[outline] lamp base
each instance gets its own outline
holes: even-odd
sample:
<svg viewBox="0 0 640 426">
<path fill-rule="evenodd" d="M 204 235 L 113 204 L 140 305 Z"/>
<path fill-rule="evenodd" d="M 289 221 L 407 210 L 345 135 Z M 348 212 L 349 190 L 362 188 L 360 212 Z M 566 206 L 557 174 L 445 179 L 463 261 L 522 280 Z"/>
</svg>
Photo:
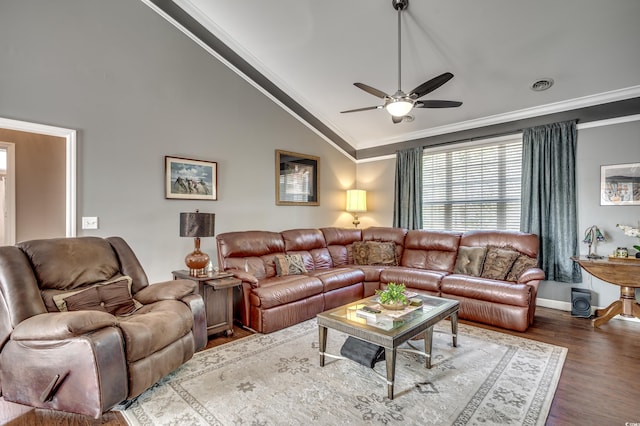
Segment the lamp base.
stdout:
<svg viewBox="0 0 640 426">
<path fill-rule="evenodd" d="M 195 237 L 195 248 L 193 252 L 189 254 L 185 257 L 185 263 L 188 269 L 191 276 L 200 276 L 206 274 L 206 268 L 209 262 L 210 258 L 207 254 L 200 251 L 200 239 Z"/>
<path fill-rule="evenodd" d="M 353 223 L 355 228 L 357 228 L 360 223 L 359 219 L 357 214 L 353 214 L 354 218 L 355 219 L 351 222 Z"/>
</svg>

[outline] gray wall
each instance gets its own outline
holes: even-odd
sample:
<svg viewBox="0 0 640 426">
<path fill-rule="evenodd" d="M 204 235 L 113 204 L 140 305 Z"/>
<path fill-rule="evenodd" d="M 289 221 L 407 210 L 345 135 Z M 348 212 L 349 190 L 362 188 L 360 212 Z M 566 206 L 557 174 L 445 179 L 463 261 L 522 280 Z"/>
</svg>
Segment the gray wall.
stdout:
<svg viewBox="0 0 640 426">
<path fill-rule="evenodd" d="M 0 4 L 0 117 L 78 129 L 78 223 L 82 216 L 99 216 L 100 228 L 96 231 L 78 231 L 78 235 L 122 236 L 130 243 L 152 280 L 170 279 L 172 270 L 184 268 L 183 257 L 193 249 L 193 241 L 178 235 L 179 212 L 198 210 L 216 213 L 216 232 L 253 229 L 279 230 L 297 227 L 350 226 L 351 216 L 344 212 L 345 189 L 355 186 L 356 164 L 330 145 L 213 57 L 140 1 L 63 0 L 54 2 L 31 0 L 3 0 Z M 320 207 L 275 206 L 275 148 L 320 156 Z M 218 201 L 164 200 L 164 155 L 218 161 Z M 215 257 L 215 238 L 202 240 L 202 250 Z"/>
</svg>

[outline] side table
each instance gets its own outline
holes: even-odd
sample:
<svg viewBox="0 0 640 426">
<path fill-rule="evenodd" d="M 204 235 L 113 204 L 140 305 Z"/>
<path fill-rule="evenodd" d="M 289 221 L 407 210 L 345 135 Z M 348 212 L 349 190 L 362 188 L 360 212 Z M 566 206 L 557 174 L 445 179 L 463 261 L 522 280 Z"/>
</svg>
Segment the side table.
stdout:
<svg viewBox="0 0 640 426">
<path fill-rule="evenodd" d="M 188 279 L 198 282 L 198 292 L 203 297 L 207 322 L 207 332 L 208 336 L 225 331 L 227 336 L 233 336 L 233 289 L 240 286 L 242 281 L 232 276 L 223 276 L 218 277 L 215 275 L 201 276 L 191 276 L 187 270 L 172 271 L 173 279 Z"/>
</svg>

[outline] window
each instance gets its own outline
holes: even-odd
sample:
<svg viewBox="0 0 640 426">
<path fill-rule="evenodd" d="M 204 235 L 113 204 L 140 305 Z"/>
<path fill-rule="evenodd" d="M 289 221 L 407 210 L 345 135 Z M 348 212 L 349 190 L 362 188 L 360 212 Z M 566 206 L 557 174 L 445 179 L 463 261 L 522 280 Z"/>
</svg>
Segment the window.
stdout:
<svg viewBox="0 0 640 426">
<path fill-rule="evenodd" d="M 463 231 L 485 229 L 520 230 L 521 177 L 522 139 L 519 135 L 485 141 L 440 148 L 425 149 L 423 157 L 423 229 Z"/>
</svg>

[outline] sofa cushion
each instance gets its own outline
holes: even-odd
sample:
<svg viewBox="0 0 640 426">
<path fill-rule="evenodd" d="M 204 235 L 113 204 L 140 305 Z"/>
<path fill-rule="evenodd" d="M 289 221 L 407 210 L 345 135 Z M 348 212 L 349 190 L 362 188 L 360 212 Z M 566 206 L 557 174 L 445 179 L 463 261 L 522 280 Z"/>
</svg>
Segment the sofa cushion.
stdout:
<svg viewBox="0 0 640 426">
<path fill-rule="evenodd" d="M 475 276 L 480 276 L 482 272 L 486 251 L 486 247 L 472 247 L 460 246 L 458 250 L 456 262 L 454 269 L 454 273 Z"/>
<path fill-rule="evenodd" d="M 519 253 L 509 248 L 498 247 L 494 246 L 488 246 L 481 277 L 498 280 L 504 280 L 515 261 L 519 257 Z"/>
<path fill-rule="evenodd" d="M 445 275 L 448 275 L 445 272 L 433 271 L 404 267 L 389 267 L 380 272 L 380 282 L 385 284 L 393 282 L 400 284 L 405 284 L 406 288 L 435 292 L 439 292 L 440 288 L 440 282 Z"/>
<path fill-rule="evenodd" d="M 145 305 L 132 315 L 119 318 L 118 325 L 122 332 L 125 341 L 126 355 L 127 361 L 130 363 L 146 357 L 176 341 L 190 332 L 194 319 L 189 307 L 181 301 L 171 300 L 164 300 L 149 305 Z"/>
<path fill-rule="evenodd" d="M 252 289 L 249 297 L 251 305 L 261 307 L 261 309 L 266 309 L 300 300 L 305 299 L 323 292 L 323 285 L 320 279 L 304 275 L 289 275 L 291 276 L 276 277 L 265 279 L 260 281 L 260 286 Z"/>
<path fill-rule="evenodd" d="M 516 260 L 513 265 L 506 277 L 506 280 L 509 281 L 517 282 L 522 274 L 527 270 L 531 268 L 538 268 L 538 259 L 534 258 L 524 255 L 520 255 Z"/>
<path fill-rule="evenodd" d="M 404 244 L 404 251 L 400 263 L 401 266 L 452 273 L 454 269 L 460 240 L 461 233 L 444 231 L 412 230 L 406 234 L 406 238 Z"/>
<path fill-rule="evenodd" d="M 441 286 L 442 297 L 446 298 L 451 295 L 473 299 L 482 300 L 493 303 L 517 306 L 530 306 L 532 287 L 526 284 L 518 284 L 499 281 L 477 277 L 472 277 L 455 274 L 447 276 L 442 279 Z"/>
<path fill-rule="evenodd" d="M 77 238 L 58 238 L 26 241 L 16 244 L 29 258 L 41 289 L 49 289 L 68 290 L 94 283 L 108 280 L 119 272 L 119 263 L 115 253 L 108 241 L 98 237 L 79 237 Z"/>
<path fill-rule="evenodd" d="M 292 255 L 276 255 L 274 259 L 275 266 L 276 270 L 276 276 L 296 275 L 308 272 L 305 267 L 302 255 L 298 254 L 294 254 Z"/>
<path fill-rule="evenodd" d="M 364 282 L 365 274 L 361 269 L 345 268 L 333 268 L 328 270 L 316 270 L 309 273 L 309 275 L 320 279 L 323 285 L 323 291 L 326 292 L 356 284 Z"/>
</svg>

